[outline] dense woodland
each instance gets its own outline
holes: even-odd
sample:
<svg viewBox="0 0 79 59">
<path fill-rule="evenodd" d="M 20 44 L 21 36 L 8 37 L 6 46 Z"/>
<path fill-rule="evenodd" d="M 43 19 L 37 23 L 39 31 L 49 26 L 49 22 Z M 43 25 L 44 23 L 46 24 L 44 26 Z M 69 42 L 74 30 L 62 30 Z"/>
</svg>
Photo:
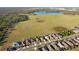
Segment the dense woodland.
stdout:
<svg viewBox="0 0 79 59">
<path fill-rule="evenodd" d="M 16 23 L 17 24 L 19 22 L 28 20 L 29 17 L 26 15 L 1 15 L 0 18 L 0 45 L 7 40 L 4 39 L 7 38 L 9 33 L 8 34 L 9 29 L 14 27 Z"/>
</svg>

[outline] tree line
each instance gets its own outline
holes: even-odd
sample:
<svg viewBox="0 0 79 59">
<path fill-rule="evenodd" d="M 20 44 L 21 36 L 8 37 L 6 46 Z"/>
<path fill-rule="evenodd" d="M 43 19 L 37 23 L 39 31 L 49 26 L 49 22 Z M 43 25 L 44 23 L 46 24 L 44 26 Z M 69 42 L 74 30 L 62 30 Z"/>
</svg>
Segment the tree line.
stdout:
<svg viewBox="0 0 79 59">
<path fill-rule="evenodd" d="M 1 45 L 3 41 L 5 41 L 6 36 L 7 38 L 9 28 L 13 28 L 15 25 L 16 24 L 19 22 L 28 20 L 30 18 L 26 15 L 1 15 L 0 18 L 0 43 Z"/>
</svg>

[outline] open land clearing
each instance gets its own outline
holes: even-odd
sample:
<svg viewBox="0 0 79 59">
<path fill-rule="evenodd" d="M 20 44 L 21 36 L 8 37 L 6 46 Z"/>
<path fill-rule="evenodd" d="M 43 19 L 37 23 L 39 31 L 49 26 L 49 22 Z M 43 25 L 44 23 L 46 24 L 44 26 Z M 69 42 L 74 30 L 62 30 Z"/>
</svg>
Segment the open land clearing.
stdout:
<svg viewBox="0 0 79 59">
<path fill-rule="evenodd" d="M 15 30 L 12 31 L 12 33 L 10 33 L 7 39 L 9 41 L 6 43 L 11 43 L 15 41 L 21 41 L 28 38 L 38 36 L 47 35 L 52 33 L 56 33 L 62 31 L 64 31 L 66 29 L 72 29 L 76 26 L 79 26 L 79 15 L 65 15 L 61 14 L 59 15 L 29 15 L 30 19 L 30 20 L 18 23 L 15 27 Z M 64 30 L 60 30 L 60 31 L 55 30 L 55 29 L 57 26 L 59 30 L 59 26 L 61 28 L 64 28 Z"/>
</svg>

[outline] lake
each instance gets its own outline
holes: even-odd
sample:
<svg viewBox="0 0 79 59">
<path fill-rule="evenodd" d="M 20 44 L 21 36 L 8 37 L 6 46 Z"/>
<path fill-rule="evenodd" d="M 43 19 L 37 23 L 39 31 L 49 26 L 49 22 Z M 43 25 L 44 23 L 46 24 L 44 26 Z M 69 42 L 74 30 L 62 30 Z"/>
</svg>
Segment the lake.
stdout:
<svg viewBox="0 0 79 59">
<path fill-rule="evenodd" d="M 36 11 L 38 12 L 33 12 L 33 14 L 41 15 L 50 14 L 56 15 L 60 14 L 64 14 L 64 12 L 52 12 L 40 11 Z"/>
</svg>

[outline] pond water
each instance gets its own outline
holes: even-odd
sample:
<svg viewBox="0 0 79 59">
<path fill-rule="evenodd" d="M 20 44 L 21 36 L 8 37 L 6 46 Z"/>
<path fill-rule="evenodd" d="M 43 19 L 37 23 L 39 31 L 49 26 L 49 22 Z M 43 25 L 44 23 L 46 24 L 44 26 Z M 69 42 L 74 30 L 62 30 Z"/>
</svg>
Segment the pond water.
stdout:
<svg viewBox="0 0 79 59">
<path fill-rule="evenodd" d="M 33 14 L 41 15 L 50 14 L 56 15 L 59 14 L 65 14 L 62 12 L 52 12 L 40 11 L 36 11 L 38 12 L 33 12 Z"/>
</svg>

